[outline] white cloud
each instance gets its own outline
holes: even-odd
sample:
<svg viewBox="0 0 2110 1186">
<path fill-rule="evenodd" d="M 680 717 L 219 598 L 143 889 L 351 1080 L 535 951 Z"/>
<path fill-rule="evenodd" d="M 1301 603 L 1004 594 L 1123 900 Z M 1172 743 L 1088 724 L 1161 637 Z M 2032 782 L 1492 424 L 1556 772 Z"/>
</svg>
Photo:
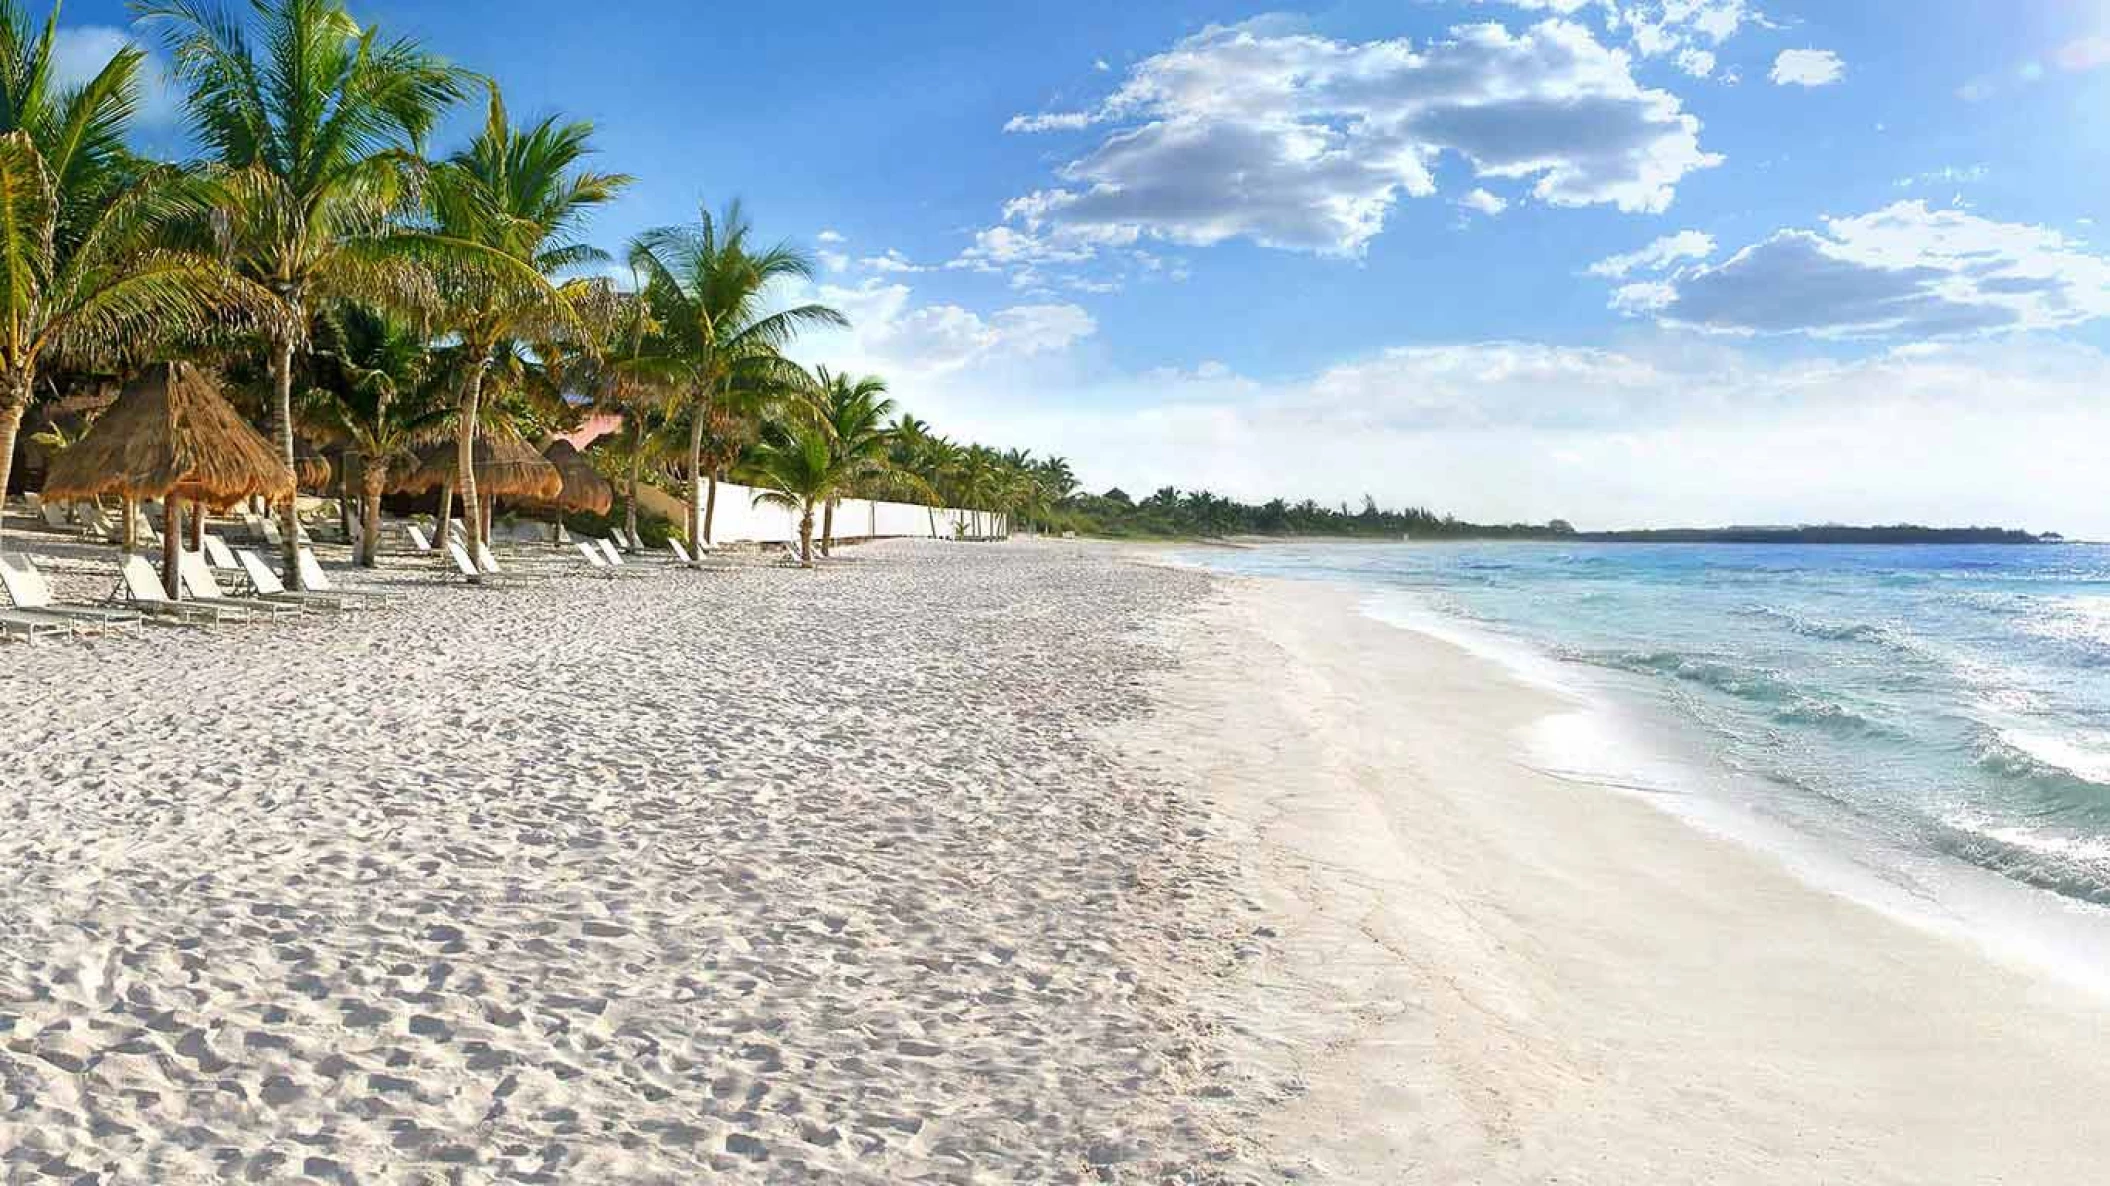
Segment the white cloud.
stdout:
<svg viewBox="0 0 2110 1186">
<path fill-rule="evenodd" d="M 903 390 L 922 380 L 998 360 L 1017 360 L 1059 352 L 1096 333 L 1097 323 L 1087 311 L 1071 303 L 1024 304 L 1001 309 L 986 317 L 956 304 L 915 304 L 911 288 L 904 284 L 871 278 L 856 286 L 819 285 L 813 297 L 842 311 L 851 321 L 851 329 L 810 335 L 797 343 L 794 356 L 847 369 L 876 371 L 906 381 Z"/>
<path fill-rule="evenodd" d="M 1823 231 L 1785 230 L 1744 249 L 1719 265 L 1683 269 L 1669 278 L 1675 294 L 1652 307 L 1668 323 L 1735 334 L 1802 334 L 1820 337 L 1891 337 L 1919 339 L 2065 327 L 2110 316 L 2110 261 L 2049 227 L 1993 221 L 1960 209 L 1934 209 L 1915 199 L 1857 217 L 1825 219 Z"/>
<path fill-rule="evenodd" d="M 1093 67 L 1096 72 L 1109 72 L 1112 68 L 1108 62 L 1103 58 L 1094 60 Z"/>
<path fill-rule="evenodd" d="M 1989 176 L 1990 170 L 1984 163 L 1967 167 L 1949 166 L 1898 179 L 1897 188 L 1908 189 L 1918 185 L 1961 185 L 1981 182 Z"/>
<path fill-rule="evenodd" d="M 1810 88 L 1821 87 L 1839 82 L 1845 77 L 1845 63 L 1836 53 L 1828 50 L 1792 49 L 1781 52 L 1776 59 L 1769 77 L 1774 84 L 1782 86 L 1795 85 Z"/>
<path fill-rule="evenodd" d="M 1623 278 L 1638 270 L 1659 271 L 1685 260 L 1705 259 L 1713 254 L 1716 244 L 1712 236 L 1696 231 L 1685 231 L 1662 237 L 1636 251 L 1612 256 L 1597 262 L 1588 269 L 1590 274 L 1610 278 Z"/>
<path fill-rule="evenodd" d="M 1700 124 L 1671 92 L 1643 87 L 1633 78 L 1626 55 L 1606 48 L 1578 24 L 1552 20 L 1517 34 L 1491 23 L 1454 29 L 1447 39 L 1418 47 L 1405 40 L 1347 42 L 1291 31 L 1273 20 L 1205 30 L 1136 65 L 1116 92 L 1094 111 L 1017 117 L 1012 130 L 1113 126 L 1094 148 L 1059 169 L 1060 185 L 1013 200 L 1006 222 L 1054 240 L 1064 233 L 1101 243 L 1150 237 L 1199 246 L 1244 237 L 1275 247 L 1353 255 L 1377 234 L 1400 195 L 1428 196 L 1437 190 L 1432 164 L 1445 154 L 1460 157 L 1479 178 L 1530 180 L 1534 198 L 1559 207 L 1605 204 L 1636 213 L 1667 209 L 1683 177 L 1721 162 L 1699 146 Z"/>
<path fill-rule="evenodd" d="M 61 26 L 55 34 L 52 53 L 56 80 L 63 86 L 81 86 L 95 77 L 119 51 L 129 48 L 142 49 L 147 56 L 139 71 L 141 98 L 136 123 L 141 129 L 159 129 L 175 126 L 182 113 L 180 95 L 158 54 L 121 28 L 97 25 Z"/>
<path fill-rule="evenodd" d="M 2057 62 L 2062 69 L 2072 72 L 2090 71 L 2110 64 L 2110 36 L 2095 35 L 2074 40 L 2061 47 L 2055 56 Z"/>
<path fill-rule="evenodd" d="M 1645 58 L 1670 57 L 1689 74 L 1703 77 L 1713 71 L 1716 59 L 1713 51 L 1747 24 L 1770 27 L 1770 23 L 1744 0 L 1477 0 L 1483 4 L 1500 4 L 1527 11 L 1552 13 L 1563 16 L 1595 15 L 1608 35 L 1625 37 L 1629 50 Z"/>
<path fill-rule="evenodd" d="M 847 254 L 833 251 L 821 250 L 816 253 L 816 257 L 824 269 L 830 273 L 839 274 L 847 271 L 852 261 Z"/>
<path fill-rule="evenodd" d="M 816 237 L 817 243 L 833 245 L 846 242 L 846 237 L 833 229 L 823 229 Z"/>
<path fill-rule="evenodd" d="M 860 265 L 870 271 L 886 274 L 904 274 L 915 273 L 927 270 L 924 266 L 918 265 L 897 249 L 889 249 L 881 255 L 866 257 L 859 261 Z"/>
<path fill-rule="evenodd" d="M 946 389 L 942 430 L 1068 456 L 1091 489 L 1146 490 L 1168 484 L 1259 500 L 1275 496 L 1356 502 L 1366 493 L 1389 505 L 1423 505 L 1482 521 L 1543 521 L 1560 515 L 1590 526 L 1846 521 L 1992 523 L 2092 534 L 2110 534 L 2110 475 L 2092 446 L 2110 433 L 2109 358 L 2090 348 L 2015 341 L 1936 346 L 1860 360 L 1773 363 L 1704 342 L 1650 341 L 1621 352 L 1514 342 L 1487 342 L 1395 349 L 1298 377 L 1264 382 L 1225 370 L 1159 371 L 1086 389 L 1063 383 L 1006 389 L 1000 398 Z"/>
<path fill-rule="evenodd" d="M 1510 204 L 1506 199 L 1483 188 L 1476 188 L 1458 200 L 1458 205 L 1489 217 L 1498 216 L 1506 211 Z"/>
<path fill-rule="evenodd" d="M 1079 130 L 1090 126 L 1093 120 L 1090 114 L 1078 112 L 1013 116 L 1004 126 L 1006 133 L 1039 133 L 1043 132 Z"/>
</svg>

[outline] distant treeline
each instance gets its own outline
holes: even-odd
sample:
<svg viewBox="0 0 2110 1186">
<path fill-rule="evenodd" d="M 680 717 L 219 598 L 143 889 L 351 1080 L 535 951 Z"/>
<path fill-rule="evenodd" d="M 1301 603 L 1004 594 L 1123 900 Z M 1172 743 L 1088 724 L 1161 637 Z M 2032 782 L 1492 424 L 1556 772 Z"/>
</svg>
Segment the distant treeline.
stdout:
<svg viewBox="0 0 2110 1186">
<path fill-rule="evenodd" d="M 1241 535 L 1362 538 L 1567 540 L 1592 542 L 1869 544 L 2055 543 L 2060 537 L 1999 528 L 1936 528 L 1908 525 L 1870 527 L 1818 526 L 1580 532 L 1563 519 L 1539 524 L 1478 524 L 1421 508 L 1383 509 L 1366 496 L 1360 509 L 1278 499 L 1262 504 L 1248 504 L 1202 491 L 1183 492 L 1167 486 L 1138 501 L 1118 487 L 1100 495 L 1073 494 L 1059 502 L 1049 515 L 1049 528 L 1117 538 L 1217 538 Z"/>
</svg>

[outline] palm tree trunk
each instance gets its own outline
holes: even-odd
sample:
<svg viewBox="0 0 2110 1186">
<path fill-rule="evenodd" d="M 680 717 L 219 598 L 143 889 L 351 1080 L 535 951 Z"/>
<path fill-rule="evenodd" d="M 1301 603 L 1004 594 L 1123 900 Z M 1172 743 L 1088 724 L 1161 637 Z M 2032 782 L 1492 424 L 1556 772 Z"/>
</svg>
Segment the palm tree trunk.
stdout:
<svg viewBox="0 0 2110 1186">
<path fill-rule="evenodd" d="M 381 501 L 386 485 L 386 468 L 376 458 L 363 458 L 361 516 L 362 530 L 357 562 L 362 568 L 377 568 Z"/>
<path fill-rule="evenodd" d="M 291 408 L 292 370 L 296 329 L 290 325 L 278 331 L 273 351 L 272 374 L 275 391 L 274 415 L 281 458 L 291 470 L 296 466 L 294 431 Z M 289 494 L 279 510 L 282 539 L 282 579 L 288 590 L 299 591 L 303 589 L 298 563 L 299 529 L 297 510 L 298 489 Z"/>
<path fill-rule="evenodd" d="M 705 418 L 700 407 L 692 419 L 688 460 L 689 464 L 690 490 L 685 527 L 692 546 L 703 541 L 703 503 L 705 494 L 701 460 Z"/>
<path fill-rule="evenodd" d="M 801 538 L 801 559 L 803 568 L 813 569 L 815 565 L 813 550 L 813 540 L 814 516 L 812 499 L 803 502 L 800 528 Z"/>
<path fill-rule="evenodd" d="M 192 552 L 202 553 L 205 530 L 205 506 L 201 501 L 191 504 L 189 511 L 189 520 L 190 536 L 189 547 Z"/>
<path fill-rule="evenodd" d="M 339 479 L 339 509 L 340 531 L 349 539 L 352 533 L 352 490 L 348 462 L 351 455 L 349 450 L 341 450 L 337 459 L 337 475 Z"/>
<path fill-rule="evenodd" d="M 632 436 L 632 449 L 629 465 L 627 499 L 625 514 L 625 537 L 633 542 L 637 539 L 638 519 L 638 500 L 642 462 L 642 428 L 634 426 Z"/>
<path fill-rule="evenodd" d="M 166 512 L 163 536 L 163 568 L 164 594 L 173 600 L 181 597 L 179 560 L 182 546 L 181 542 L 182 530 L 179 520 L 180 505 L 175 498 L 171 497 L 165 501 Z"/>
<path fill-rule="evenodd" d="M 13 457 L 18 434 L 33 391 L 33 376 L 26 372 L 8 376 L 4 389 L 0 389 L 0 504 L 4 504 L 6 493 L 11 476 Z M 0 533 L 4 533 L 4 514 L 0 514 Z"/>
<path fill-rule="evenodd" d="M 120 535 L 122 552 L 129 555 L 137 551 L 137 525 L 140 514 L 137 503 L 131 496 L 125 496 L 121 501 L 122 522 Z"/>
<path fill-rule="evenodd" d="M 436 549 L 444 555 L 451 538 L 452 513 L 454 497 L 454 482 L 450 479 L 442 483 L 440 490 Z"/>
<path fill-rule="evenodd" d="M 829 498 L 825 504 L 821 542 L 821 551 L 823 556 L 832 556 L 833 528 L 833 522 L 837 499 Z"/>
<path fill-rule="evenodd" d="M 456 485 L 460 490 L 468 536 L 467 549 L 473 560 L 477 555 L 476 545 L 480 540 L 480 508 L 473 469 L 481 390 L 489 349 L 485 348 L 476 358 L 465 383 L 457 432 L 457 462 Z M 469 583 L 480 583 L 480 577 L 470 576 Z"/>
<path fill-rule="evenodd" d="M 709 478 L 703 523 L 703 542 L 707 545 L 713 543 L 715 508 L 718 495 L 719 476 L 714 469 Z"/>
</svg>

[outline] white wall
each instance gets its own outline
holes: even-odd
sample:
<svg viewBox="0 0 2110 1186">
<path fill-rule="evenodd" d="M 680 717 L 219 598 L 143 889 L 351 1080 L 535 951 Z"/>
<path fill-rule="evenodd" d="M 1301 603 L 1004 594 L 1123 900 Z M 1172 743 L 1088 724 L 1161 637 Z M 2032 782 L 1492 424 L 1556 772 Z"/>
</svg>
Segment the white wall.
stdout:
<svg viewBox="0 0 2110 1186">
<path fill-rule="evenodd" d="M 834 526 L 837 539 L 912 537 L 953 538 L 956 524 L 971 535 L 975 518 L 967 511 L 890 502 L 846 499 L 836 507 Z M 753 488 L 720 482 L 711 532 L 713 543 L 747 542 L 792 543 L 798 538 L 798 516 L 795 511 L 767 504 L 755 505 Z M 1008 526 L 1003 515 L 979 515 L 979 530 L 984 535 L 1004 535 Z M 815 533 L 818 538 L 823 522 L 823 508 L 816 507 Z"/>
</svg>

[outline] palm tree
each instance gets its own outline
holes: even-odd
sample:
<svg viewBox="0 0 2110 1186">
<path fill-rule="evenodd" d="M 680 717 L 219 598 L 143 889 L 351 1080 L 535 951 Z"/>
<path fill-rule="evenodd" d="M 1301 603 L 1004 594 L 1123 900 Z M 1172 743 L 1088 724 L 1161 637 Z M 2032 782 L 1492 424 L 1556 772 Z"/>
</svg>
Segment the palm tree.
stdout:
<svg viewBox="0 0 2110 1186">
<path fill-rule="evenodd" d="M 801 373 L 779 353 L 805 327 L 848 325 L 836 309 L 813 302 L 770 312 L 766 304 L 778 284 L 811 280 L 815 271 L 808 255 L 785 243 L 759 250 L 751 245 L 752 229 L 737 201 L 715 218 L 705 209 L 696 224 L 655 228 L 633 239 L 628 256 L 632 267 L 643 280 L 645 298 L 664 342 L 657 352 L 681 360 L 686 369 L 677 401 L 689 407 L 688 473 L 690 482 L 688 535 L 692 541 L 707 542 L 704 520 L 704 446 L 713 406 L 737 389 L 761 390 L 794 384 Z"/>
<path fill-rule="evenodd" d="M 313 366 L 317 381 L 298 409 L 304 423 L 325 425 L 357 452 L 361 462 L 361 534 L 357 563 L 370 568 L 377 565 L 380 506 L 391 468 L 410 458 L 412 449 L 443 432 L 455 409 L 446 392 L 446 377 L 429 348 L 429 336 L 379 311 L 362 306 L 346 306 L 327 310 L 318 326 Z"/>
<path fill-rule="evenodd" d="M 403 307 L 431 302 L 431 266 L 442 261 L 466 262 L 476 254 L 399 226 L 423 164 L 415 153 L 444 111 L 464 95 L 467 76 L 406 37 L 384 40 L 376 28 L 361 29 L 338 0 L 253 0 L 246 20 L 213 0 L 134 0 L 141 22 L 163 24 L 175 75 L 186 85 L 190 130 L 212 160 L 217 209 L 214 229 L 240 273 L 270 291 L 279 306 L 266 326 L 278 446 L 290 466 L 294 459 L 292 392 L 296 352 L 321 305 L 336 298 Z M 281 506 L 287 584 L 300 588 L 294 499 Z"/>
<path fill-rule="evenodd" d="M 815 413 L 827 432 L 831 450 L 838 462 L 851 468 L 855 477 L 869 476 L 891 467 L 891 431 L 885 420 L 896 411 L 894 401 L 886 397 L 886 380 L 871 374 L 854 379 L 819 368 L 811 397 Z M 834 515 L 840 496 L 826 500 L 821 538 L 821 555 L 832 555 Z"/>
<path fill-rule="evenodd" d="M 813 537 L 816 505 L 837 496 L 859 474 L 858 466 L 837 456 L 825 428 L 811 423 L 779 424 L 748 452 L 741 474 L 744 480 L 760 488 L 754 496 L 755 504 L 768 503 L 797 511 L 800 515 L 801 567 L 815 568 Z"/>
<path fill-rule="evenodd" d="M 686 373 L 679 360 L 645 352 L 648 341 L 658 346 L 658 326 L 640 293 L 620 291 L 602 280 L 597 298 L 578 302 L 584 333 L 558 346 L 553 363 L 563 386 L 582 395 L 595 411 L 619 416 L 625 426 L 618 445 L 625 488 L 625 536 L 635 548 L 638 537 L 638 497 L 644 469 L 664 452 L 662 413 L 670 392 L 678 390 Z"/>
<path fill-rule="evenodd" d="M 164 233 L 172 222 L 197 210 L 197 192 L 180 170 L 137 162 L 122 147 L 140 102 L 141 52 L 122 49 L 78 88 L 59 85 L 53 53 L 58 13 L 55 7 L 39 33 L 18 3 L 0 1 L 0 267 L 7 279 L 0 287 L 0 494 L 6 491 L 19 430 L 37 387 L 40 367 L 55 359 L 107 364 L 172 338 L 203 332 L 252 304 L 255 295 L 209 255 L 168 247 Z"/>
<path fill-rule="evenodd" d="M 579 167 L 591 149 L 592 124 L 547 118 L 525 129 L 509 124 L 500 91 L 491 84 L 486 124 L 470 145 L 433 170 L 430 189 L 435 228 L 443 239 L 477 245 L 517 265 L 501 272 L 455 271 L 444 275 L 440 287 L 443 328 L 458 337 L 464 362 L 457 429 L 457 479 L 465 510 L 479 508 L 472 460 L 483 387 L 503 340 L 567 335 L 591 349 L 574 305 L 606 292 L 600 283 L 579 278 L 560 284 L 552 278 L 567 270 L 604 261 L 607 254 L 577 238 L 592 210 L 616 197 L 632 180 L 625 175 L 590 172 Z M 481 515 L 470 514 L 472 544 L 482 541 Z M 441 544 L 446 542 L 449 515 L 441 509 Z"/>
</svg>

